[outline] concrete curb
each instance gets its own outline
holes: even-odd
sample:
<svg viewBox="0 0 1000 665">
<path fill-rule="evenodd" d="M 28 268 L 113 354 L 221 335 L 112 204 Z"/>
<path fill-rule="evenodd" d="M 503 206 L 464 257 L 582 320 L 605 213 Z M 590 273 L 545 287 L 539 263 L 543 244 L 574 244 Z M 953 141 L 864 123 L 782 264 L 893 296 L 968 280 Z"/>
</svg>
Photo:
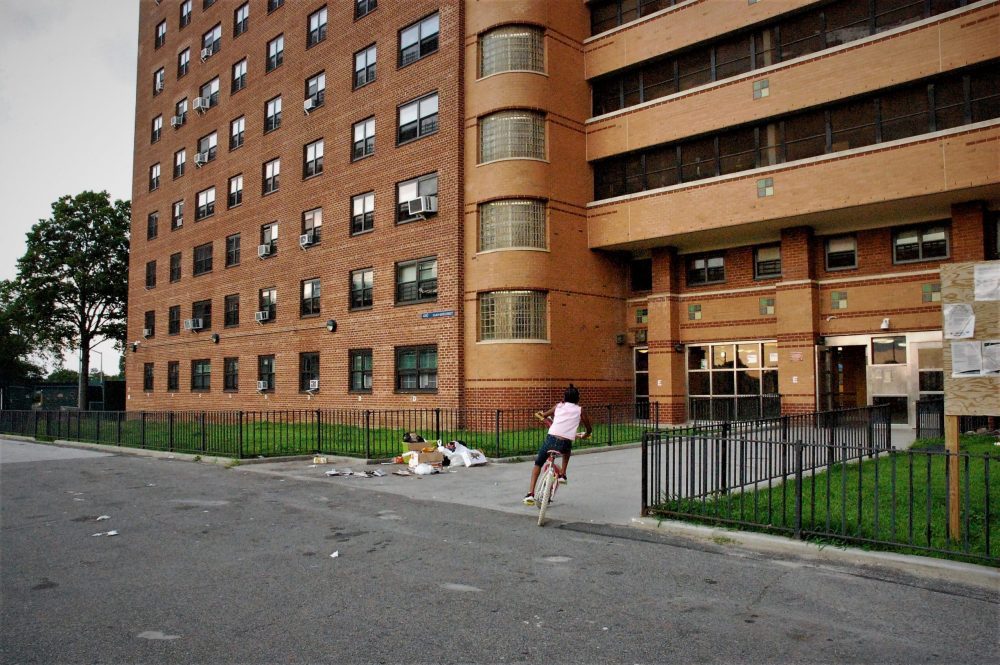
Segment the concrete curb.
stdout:
<svg viewBox="0 0 1000 665">
<path fill-rule="evenodd" d="M 986 566 L 935 558 L 886 552 L 861 550 L 856 548 L 824 545 L 773 535 L 732 530 L 677 521 L 638 517 L 631 520 L 632 527 L 710 543 L 724 547 L 736 547 L 771 554 L 786 555 L 819 562 L 855 566 L 868 566 L 889 569 L 897 572 L 982 588 L 995 592 L 1000 592 L 1000 571 Z"/>
</svg>

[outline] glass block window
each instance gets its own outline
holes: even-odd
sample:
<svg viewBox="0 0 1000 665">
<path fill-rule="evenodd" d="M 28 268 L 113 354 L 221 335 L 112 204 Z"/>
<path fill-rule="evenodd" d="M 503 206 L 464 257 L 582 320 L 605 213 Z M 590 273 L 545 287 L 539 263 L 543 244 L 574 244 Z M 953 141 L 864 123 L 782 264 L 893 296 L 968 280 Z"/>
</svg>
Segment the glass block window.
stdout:
<svg viewBox="0 0 1000 665">
<path fill-rule="evenodd" d="M 529 199 L 508 199 L 479 204 L 479 251 L 485 251 L 504 248 L 525 247 L 545 249 L 546 245 L 546 205 L 544 201 Z"/>
<path fill-rule="evenodd" d="M 545 118 L 543 113 L 525 110 L 512 110 L 499 112 L 480 118 L 480 164 L 504 158 L 522 158 L 545 159 Z"/>
<path fill-rule="evenodd" d="M 507 71 L 525 71 L 544 72 L 544 34 L 542 29 L 534 26 L 504 26 L 482 34 L 479 39 L 480 51 L 480 77 Z"/>
<path fill-rule="evenodd" d="M 759 299 L 759 307 L 760 315 L 765 316 L 775 315 L 775 297 L 764 297 Z"/>
<path fill-rule="evenodd" d="M 848 305 L 848 295 L 846 291 L 831 291 L 831 309 L 836 310 L 847 309 Z"/>
<path fill-rule="evenodd" d="M 546 340 L 547 336 L 546 293 L 533 291 L 497 291 L 479 294 L 479 340 Z"/>
<path fill-rule="evenodd" d="M 635 311 L 635 320 L 636 324 L 648 324 L 648 308 L 637 308 Z"/>
<path fill-rule="evenodd" d="M 688 320 L 701 320 L 702 316 L 702 309 L 700 304 L 689 304 L 688 307 Z"/>
<path fill-rule="evenodd" d="M 931 283 L 922 285 L 922 302 L 941 302 L 941 284 L 939 283 Z"/>
</svg>

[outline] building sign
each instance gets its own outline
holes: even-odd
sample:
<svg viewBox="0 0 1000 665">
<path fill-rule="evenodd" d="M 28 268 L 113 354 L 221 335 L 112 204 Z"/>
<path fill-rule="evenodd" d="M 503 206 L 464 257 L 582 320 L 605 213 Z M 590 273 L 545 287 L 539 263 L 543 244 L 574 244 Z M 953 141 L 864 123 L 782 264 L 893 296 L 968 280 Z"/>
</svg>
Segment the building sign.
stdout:
<svg viewBox="0 0 1000 665">
<path fill-rule="evenodd" d="M 426 319 L 430 319 L 446 317 L 450 317 L 455 315 L 455 310 L 441 310 L 443 311 L 426 312 L 421 314 L 421 318 Z"/>
</svg>

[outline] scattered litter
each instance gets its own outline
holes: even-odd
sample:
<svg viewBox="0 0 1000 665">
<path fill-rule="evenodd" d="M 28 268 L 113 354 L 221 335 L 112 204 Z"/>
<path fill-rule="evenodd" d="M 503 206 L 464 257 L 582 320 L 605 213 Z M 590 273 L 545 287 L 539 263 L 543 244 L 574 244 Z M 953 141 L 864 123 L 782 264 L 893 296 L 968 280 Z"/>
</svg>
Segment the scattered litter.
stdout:
<svg viewBox="0 0 1000 665">
<path fill-rule="evenodd" d="M 100 532 L 92 534 L 92 537 L 105 536 L 118 536 L 118 530 L 111 530 L 106 532 Z"/>
<path fill-rule="evenodd" d="M 84 499 L 76 497 L 74 497 L 73 500 L 76 501 L 80 502 L 84 501 Z"/>
<path fill-rule="evenodd" d="M 397 463 L 398 462 L 392 461 L 390 462 L 381 462 L 380 465 L 393 465 Z"/>
<path fill-rule="evenodd" d="M 421 463 L 416 465 L 413 469 L 413 472 L 417 475 L 430 475 L 438 472 L 438 470 L 433 467 L 429 464 L 425 463 Z"/>
<path fill-rule="evenodd" d="M 385 472 L 379 469 L 377 469 L 373 471 L 372 470 L 371 475 L 377 477 L 382 477 L 386 475 Z"/>
<path fill-rule="evenodd" d="M 314 456 L 313 461 L 313 465 L 319 465 L 328 463 L 327 457 L 323 456 Z"/>
<path fill-rule="evenodd" d="M 106 515 L 102 515 L 97 517 L 95 521 L 102 521 L 110 519 L 110 516 Z"/>
<path fill-rule="evenodd" d="M 394 475 L 401 476 L 410 476 L 412 475 L 409 471 L 404 469 L 405 470 L 396 470 L 392 471 L 393 476 Z"/>
<path fill-rule="evenodd" d="M 344 469 L 339 469 L 333 468 L 326 472 L 325 475 L 330 476 L 338 476 L 340 475 L 349 476 L 353 474 L 353 472 L 350 468 Z"/>
<path fill-rule="evenodd" d="M 156 487 L 156 485 L 152 483 L 149 483 L 145 486 L 148 487 Z"/>
<path fill-rule="evenodd" d="M 467 448 L 462 441 L 453 440 L 445 444 L 438 442 L 437 451 L 449 459 L 451 463 L 463 463 L 466 467 L 475 466 L 486 464 L 488 460 L 483 452 L 479 450 Z"/>
<path fill-rule="evenodd" d="M 339 556 L 339 551 L 335 551 L 330 555 L 332 559 L 333 558 L 338 558 Z"/>
<path fill-rule="evenodd" d="M 354 472 L 352 475 L 356 477 L 368 477 L 368 473 L 362 471 L 360 472 Z"/>
<path fill-rule="evenodd" d="M 307 467 L 308 468 L 314 468 L 318 465 L 314 464 L 312 464 Z"/>
<path fill-rule="evenodd" d="M 111 536 L 116 536 L 118 535 L 118 531 L 116 530 L 111 530 L 107 532 L 106 531 L 106 535 L 110 537 Z"/>
</svg>

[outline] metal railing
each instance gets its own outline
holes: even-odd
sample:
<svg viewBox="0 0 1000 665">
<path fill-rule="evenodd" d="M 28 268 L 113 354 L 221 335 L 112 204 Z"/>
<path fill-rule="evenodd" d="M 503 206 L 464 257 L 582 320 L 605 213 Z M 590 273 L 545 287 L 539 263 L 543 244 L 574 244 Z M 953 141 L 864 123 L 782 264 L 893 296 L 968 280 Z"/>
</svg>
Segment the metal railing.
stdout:
<svg viewBox="0 0 1000 665">
<path fill-rule="evenodd" d="M 461 440 L 495 458 L 535 454 L 545 438 L 546 428 L 534 416 L 534 409 L 437 409 L 361 410 L 208 411 L 186 412 L 147 411 L 99 412 L 0 411 L 0 433 L 188 453 L 243 458 L 322 453 L 384 460 L 400 453 L 403 434 L 414 431 L 429 440 Z M 595 428 L 591 439 L 577 441 L 576 448 L 641 442 L 643 432 L 655 428 L 659 418 L 659 404 L 586 405 L 584 409 Z"/>
<path fill-rule="evenodd" d="M 773 418 L 781 415 L 781 396 L 776 394 L 729 396 L 724 397 L 712 396 L 692 396 L 688 398 L 688 416 L 690 421 L 699 424 L 718 422 L 727 422 Z"/>
<path fill-rule="evenodd" d="M 944 436 L 944 398 L 935 399 L 924 399 L 915 401 L 916 411 L 916 439 L 936 438 Z M 965 432 L 974 431 L 982 427 L 988 428 L 996 425 L 997 417 L 983 416 L 959 416 L 959 432 Z"/>
</svg>

